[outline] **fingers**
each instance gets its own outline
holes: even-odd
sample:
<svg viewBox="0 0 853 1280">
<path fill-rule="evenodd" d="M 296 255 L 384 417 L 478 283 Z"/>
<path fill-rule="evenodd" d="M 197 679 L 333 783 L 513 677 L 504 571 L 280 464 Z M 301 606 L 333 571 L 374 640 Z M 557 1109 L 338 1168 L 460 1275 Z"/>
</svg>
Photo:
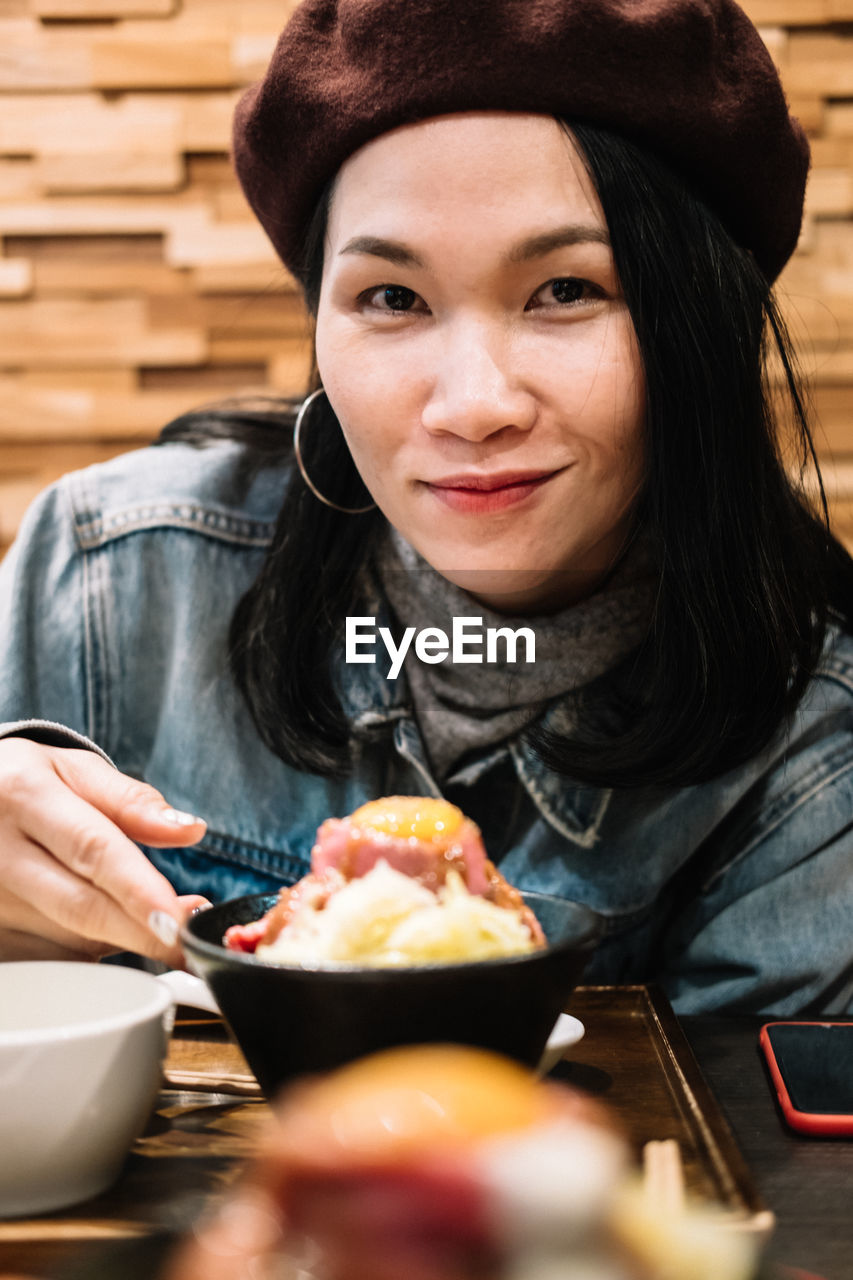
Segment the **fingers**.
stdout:
<svg viewBox="0 0 853 1280">
<path fill-rule="evenodd" d="M 200 895 L 181 895 L 177 899 L 179 918 L 181 923 L 185 923 L 196 911 L 208 908 L 213 905 L 208 899 Z"/>
<path fill-rule="evenodd" d="M 10 886 L 6 884 L 0 909 L 0 926 L 5 926 L 3 932 L 7 935 L 5 948 L 0 954 L 5 959 L 51 958 L 51 950 L 74 952 L 76 957 L 87 959 L 98 959 L 116 949 L 110 944 L 83 936 L 67 928 L 60 922 L 53 920 L 35 905 L 13 892 Z M 49 944 L 37 954 L 37 946 L 40 939 Z M 19 947 L 18 951 L 12 950 L 13 943 Z"/>
<path fill-rule="evenodd" d="M 132 839 L 157 847 L 174 847 L 192 844 L 200 839 L 207 826 L 202 818 L 173 808 L 155 788 L 121 773 L 92 752 L 73 749 L 55 753 L 53 761 L 57 775 L 82 799 L 96 806 L 100 812 Z"/>
<path fill-rule="evenodd" d="M 52 919 L 12 893 L 7 885 L 3 902 L 0 906 L 0 920 L 8 914 L 15 922 L 14 927 L 4 927 L 0 921 L 0 962 L 7 960 L 53 959 L 60 960 L 95 961 L 125 948 L 163 960 L 171 968 L 185 967 L 185 960 L 182 953 L 159 943 L 156 939 L 142 938 L 136 947 L 122 947 L 73 932 L 63 925 L 64 914 L 60 905 L 57 911 L 58 919 Z M 211 904 L 196 894 L 177 899 L 181 916 L 184 920 L 195 910 Z"/>
<path fill-rule="evenodd" d="M 173 967 L 183 963 L 183 956 L 177 944 L 177 918 L 184 916 L 170 887 L 171 901 L 167 900 L 161 909 L 164 918 L 173 922 L 173 930 L 160 937 L 153 931 L 150 916 L 142 921 L 135 920 L 116 899 L 102 889 L 77 875 L 43 849 L 31 843 L 22 856 L 10 859 L 4 870 L 4 898 L 0 914 L 17 929 L 41 937 L 55 945 L 80 952 L 96 958 L 112 951 L 126 950 L 143 954 L 162 961 Z M 150 869 L 150 862 L 134 847 L 135 856 L 144 864 L 142 870 Z M 132 879 L 134 867 L 124 873 Z"/>
<path fill-rule="evenodd" d="M 134 843 L 134 838 L 161 845 L 181 845 L 199 839 L 205 828 L 203 821 L 174 814 L 156 790 L 119 773 L 92 752 L 47 747 L 21 740 L 0 742 L 0 928 L 7 929 L 7 948 L 21 935 L 41 936 L 49 945 L 89 955 L 124 949 L 139 952 L 175 967 L 184 964 L 177 938 L 180 921 L 205 900 L 193 894 L 179 900 L 169 882 Z"/>
<path fill-rule="evenodd" d="M 40 857 L 31 849 L 25 870 L 31 886 L 27 895 L 30 901 L 44 902 L 43 908 L 52 918 L 91 938 L 114 941 L 120 947 L 152 954 L 152 931 L 157 937 L 157 958 L 173 959 L 178 927 L 177 898 L 170 884 L 129 838 L 93 807 L 65 788 L 54 796 L 51 803 L 31 813 L 28 833 L 32 845 L 44 855 Z M 38 880 L 39 897 L 33 897 L 33 878 Z"/>
<path fill-rule="evenodd" d="M 94 962 L 112 950 L 96 951 L 94 946 L 89 950 L 79 950 L 74 947 L 65 947 L 51 940 L 42 934 L 0 927 L 0 962 L 8 959 L 21 960 L 55 960 L 81 962 Z M 1 1280 L 7 1280 L 4 1274 Z"/>
</svg>

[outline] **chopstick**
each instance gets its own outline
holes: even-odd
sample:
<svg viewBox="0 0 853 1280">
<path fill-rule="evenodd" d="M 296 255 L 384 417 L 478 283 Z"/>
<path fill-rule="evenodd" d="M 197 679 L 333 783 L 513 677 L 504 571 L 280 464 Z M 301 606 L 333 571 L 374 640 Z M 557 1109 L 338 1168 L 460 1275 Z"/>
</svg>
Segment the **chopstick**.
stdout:
<svg viewBox="0 0 853 1280">
<path fill-rule="evenodd" d="M 656 1209 L 667 1214 L 680 1212 L 684 1208 L 685 1196 L 684 1168 L 679 1143 L 674 1139 L 652 1140 L 646 1143 L 642 1152 L 644 1190 L 647 1200 L 655 1205 Z"/>
<path fill-rule="evenodd" d="M 683 1161 L 679 1144 L 675 1139 L 648 1141 L 642 1149 L 643 1191 L 647 1201 L 655 1206 L 655 1212 L 675 1216 L 685 1208 L 685 1181 Z M 775 1215 L 770 1209 L 759 1209 L 745 1216 L 727 1215 L 724 1220 L 726 1229 L 752 1237 L 762 1246 L 767 1242 L 775 1227 Z"/>
<path fill-rule="evenodd" d="M 197 1072 L 189 1069 L 171 1068 L 167 1065 L 164 1075 L 165 1087 L 195 1092 L 228 1093 L 246 1097 L 262 1098 L 264 1096 L 254 1075 L 222 1072 L 201 1071 Z"/>
</svg>

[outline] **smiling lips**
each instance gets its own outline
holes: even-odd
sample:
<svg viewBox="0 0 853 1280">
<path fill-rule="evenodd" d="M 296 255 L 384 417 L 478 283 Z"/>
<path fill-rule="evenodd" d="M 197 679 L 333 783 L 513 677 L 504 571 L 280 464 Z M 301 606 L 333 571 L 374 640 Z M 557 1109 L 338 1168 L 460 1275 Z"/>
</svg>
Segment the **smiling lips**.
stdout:
<svg viewBox="0 0 853 1280">
<path fill-rule="evenodd" d="M 539 472 L 507 472 L 488 475 L 463 474 L 425 483 L 430 492 L 443 504 L 455 511 L 483 514 L 503 510 L 526 499 L 554 476 L 558 474 L 558 470 Z"/>
</svg>

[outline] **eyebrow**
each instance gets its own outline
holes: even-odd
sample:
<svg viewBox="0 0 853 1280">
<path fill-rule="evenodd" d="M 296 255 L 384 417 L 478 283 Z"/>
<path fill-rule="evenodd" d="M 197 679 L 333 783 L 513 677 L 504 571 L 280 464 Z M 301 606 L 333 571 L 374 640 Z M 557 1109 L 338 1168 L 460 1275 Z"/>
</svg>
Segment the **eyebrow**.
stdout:
<svg viewBox="0 0 853 1280">
<path fill-rule="evenodd" d="M 609 247 L 610 243 L 606 229 L 590 224 L 572 224 L 532 236 L 513 246 L 505 257 L 507 261 L 514 264 L 524 263 L 546 255 L 559 248 L 584 243 L 599 243 Z M 402 242 L 368 235 L 355 236 L 340 250 L 340 254 L 365 255 L 378 257 L 401 266 L 423 268 L 425 264 L 422 258 L 412 249 Z"/>
<path fill-rule="evenodd" d="M 424 264 L 423 260 L 411 249 L 403 243 L 378 237 L 364 235 L 353 237 L 340 251 L 341 255 L 348 254 L 377 256 L 397 265 L 422 268 Z"/>
<path fill-rule="evenodd" d="M 592 224 L 572 224 L 533 236 L 519 243 L 509 251 L 508 260 L 513 263 L 523 263 L 546 255 L 556 249 L 583 243 L 598 243 L 610 247 L 610 241 L 606 229 Z"/>
</svg>

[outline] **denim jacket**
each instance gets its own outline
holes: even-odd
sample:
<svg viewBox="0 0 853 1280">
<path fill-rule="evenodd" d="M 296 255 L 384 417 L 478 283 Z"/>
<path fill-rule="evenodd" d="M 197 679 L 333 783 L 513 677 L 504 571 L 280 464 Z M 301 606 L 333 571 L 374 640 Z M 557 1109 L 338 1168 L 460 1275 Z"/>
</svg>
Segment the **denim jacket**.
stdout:
<svg viewBox="0 0 853 1280">
<path fill-rule="evenodd" d="M 340 675 L 345 708 L 356 726 L 376 731 L 357 740 L 352 773 L 341 781 L 310 775 L 285 764 L 263 745 L 229 671 L 226 636 L 234 606 L 260 569 L 281 501 L 285 471 L 273 466 L 251 475 L 240 465 L 242 446 L 225 441 L 201 449 L 176 443 L 131 453 L 65 477 L 36 500 L 0 570 L 0 732 L 24 732 L 51 742 L 96 744 L 120 770 L 153 784 L 175 807 L 202 815 L 209 825 L 205 839 L 190 849 L 145 850 L 181 893 L 200 893 L 216 901 L 289 883 L 306 871 L 316 828 L 326 816 L 344 816 L 366 800 L 385 794 L 437 794 L 403 675 L 390 682 L 379 666 L 352 664 Z M 604 917 L 607 929 L 584 978 L 591 982 L 657 981 L 681 1013 L 721 1009 L 772 1014 L 853 1013 L 853 639 L 837 634 L 792 723 L 759 756 L 710 782 L 690 787 L 613 790 L 575 783 L 551 771 L 519 740 L 483 755 L 444 786 L 444 794 L 480 824 L 489 854 L 512 883 L 585 902 Z"/>
</svg>

